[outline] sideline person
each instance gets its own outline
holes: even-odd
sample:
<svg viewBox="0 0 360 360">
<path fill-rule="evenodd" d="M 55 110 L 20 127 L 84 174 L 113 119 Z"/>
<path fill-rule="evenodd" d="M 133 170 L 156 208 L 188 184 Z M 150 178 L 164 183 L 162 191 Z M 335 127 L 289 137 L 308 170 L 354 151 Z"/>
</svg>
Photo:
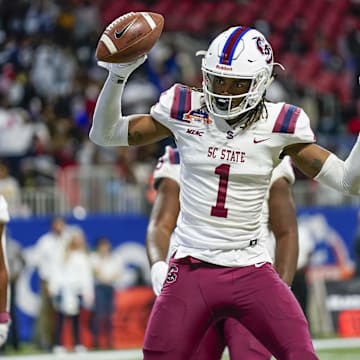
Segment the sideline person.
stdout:
<svg viewBox="0 0 360 360">
<path fill-rule="evenodd" d="M 0 195 L 0 238 L 1 242 L 0 251 L 0 346 L 2 346 L 6 343 L 8 335 L 11 322 L 10 315 L 10 286 L 8 269 L 6 253 L 6 225 L 10 220 L 8 208 L 7 203 L 3 195 Z"/>
</svg>

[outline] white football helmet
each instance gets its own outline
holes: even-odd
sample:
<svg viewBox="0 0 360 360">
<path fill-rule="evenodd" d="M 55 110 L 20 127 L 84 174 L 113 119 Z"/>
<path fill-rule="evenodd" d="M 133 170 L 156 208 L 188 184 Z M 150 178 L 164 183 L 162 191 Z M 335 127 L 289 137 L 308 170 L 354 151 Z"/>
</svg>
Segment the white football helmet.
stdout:
<svg viewBox="0 0 360 360">
<path fill-rule="evenodd" d="M 203 89 L 205 96 L 206 105 L 209 112 L 216 116 L 226 119 L 233 119 L 246 112 L 256 107 L 264 95 L 266 90 L 270 85 L 272 81 L 273 61 L 273 54 L 271 46 L 260 32 L 252 28 L 240 26 L 230 28 L 216 37 L 212 42 L 206 52 L 202 61 L 203 83 Z M 250 85 L 248 90 L 245 94 L 237 95 L 227 95 L 213 93 L 213 80 L 217 77 L 223 77 L 250 80 Z"/>
</svg>

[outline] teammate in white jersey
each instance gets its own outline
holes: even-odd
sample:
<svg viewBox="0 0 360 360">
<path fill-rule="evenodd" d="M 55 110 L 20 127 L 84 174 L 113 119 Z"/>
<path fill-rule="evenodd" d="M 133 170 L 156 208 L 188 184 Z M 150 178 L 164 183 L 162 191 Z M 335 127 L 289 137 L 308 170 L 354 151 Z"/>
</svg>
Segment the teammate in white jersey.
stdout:
<svg viewBox="0 0 360 360">
<path fill-rule="evenodd" d="M 10 220 L 9 216 L 8 207 L 7 203 L 4 197 L 0 194 L 0 237 L 1 241 L 0 252 L 0 347 L 6 342 L 9 330 L 10 324 L 9 304 L 10 304 L 9 298 L 10 294 L 9 285 L 9 278 L 7 262 L 6 253 L 6 239 L 5 235 L 6 231 L 6 225 Z"/>
<path fill-rule="evenodd" d="M 169 251 L 170 237 L 175 227 L 180 207 L 179 201 L 180 179 L 180 157 L 177 149 L 167 146 L 164 155 L 160 157 L 153 173 L 154 187 L 157 191 L 155 201 L 151 213 L 147 233 L 147 249 L 149 261 L 151 265 L 151 277 L 154 294 L 159 295 L 166 278 L 168 269 L 167 260 L 176 250 L 176 244 L 172 243 Z M 297 219 L 290 186 L 294 182 L 295 176 L 289 158 L 285 157 L 281 163 L 274 169 L 267 197 L 264 202 L 263 221 L 264 232 L 268 233 L 267 243 L 272 259 L 276 259 L 274 265 L 283 281 L 290 285 L 295 274 L 298 252 Z M 229 318 L 218 322 L 209 329 L 196 352 L 196 360 L 220 360 L 226 344 L 228 346 L 231 359 L 269 360 L 272 354 L 246 329 L 236 320 Z M 276 257 L 275 254 L 275 241 L 273 232 L 276 236 Z"/>
<path fill-rule="evenodd" d="M 129 74 L 145 61 L 145 56 L 129 64 L 101 64 L 110 71 L 97 101 L 89 137 L 94 143 L 104 146 L 128 146 L 149 144 L 168 137 L 175 138 L 181 157 L 180 180 L 180 213 L 174 235 L 177 251 L 170 261 L 169 274 L 160 295 L 155 302 L 146 332 L 143 349 L 145 360 L 177 360 L 190 359 L 203 336 L 214 320 L 229 317 L 235 317 L 262 342 L 278 360 L 304 360 L 317 359 L 305 317 L 292 293 L 280 278 L 270 263 L 271 259 L 264 246 L 261 222 L 262 207 L 273 169 L 285 155 L 289 155 L 296 167 L 308 176 L 345 193 L 360 195 L 360 143 L 359 138 L 345 162 L 329 151 L 315 144 L 316 140 L 307 115 L 301 108 L 284 103 L 271 103 L 264 100 L 266 89 L 271 85 L 274 62 L 271 46 L 260 32 L 251 28 L 236 26 L 224 31 L 213 40 L 204 55 L 202 64 L 203 78 L 203 90 L 199 91 L 177 84 L 161 95 L 158 103 L 151 108 L 150 114 L 122 115 L 120 99 Z"/>
</svg>

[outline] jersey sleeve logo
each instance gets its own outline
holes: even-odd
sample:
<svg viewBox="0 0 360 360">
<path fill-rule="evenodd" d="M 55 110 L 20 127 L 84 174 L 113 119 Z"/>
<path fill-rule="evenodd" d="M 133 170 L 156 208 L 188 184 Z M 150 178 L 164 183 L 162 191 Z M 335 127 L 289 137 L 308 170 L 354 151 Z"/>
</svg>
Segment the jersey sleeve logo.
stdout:
<svg viewBox="0 0 360 360">
<path fill-rule="evenodd" d="M 293 105 L 285 104 L 284 104 L 277 118 L 274 126 L 272 132 L 293 134 L 295 130 L 296 123 L 300 114 L 301 110 L 301 109 Z"/>
<path fill-rule="evenodd" d="M 189 112 L 191 108 L 191 89 L 187 87 L 178 84 L 175 85 L 173 102 L 171 108 L 171 113 L 170 111 L 171 118 L 183 121 L 186 121 L 183 117 L 185 113 Z"/>
<path fill-rule="evenodd" d="M 211 120 L 208 113 L 206 111 L 202 110 L 198 109 L 200 110 L 192 110 L 186 113 L 185 112 L 182 119 L 190 123 L 202 123 L 211 124 L 212 121 Z"/>
</svg>

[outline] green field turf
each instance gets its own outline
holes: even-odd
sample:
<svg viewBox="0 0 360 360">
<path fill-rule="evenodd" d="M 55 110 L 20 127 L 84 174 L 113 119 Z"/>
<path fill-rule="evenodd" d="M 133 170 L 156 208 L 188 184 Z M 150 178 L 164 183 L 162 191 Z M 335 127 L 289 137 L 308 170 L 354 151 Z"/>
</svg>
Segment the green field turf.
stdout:
<svg viewBox="0 0 360 360">
<path fill-rule="evenodd" d="M 360 359 L 360 343 L 358 349 L 338 349 L 316 351 L 321 360 L 356 360 Z"/>
<path fill-rule="evenodd" d="M 320 359 L 321 360 L 359 360 L 360 358 L 360 344 L 358 349 L 341 349 L 321 350 L 317 351 L 317 354 Z M 229 356 L 224 356 L 222 360 L 229 360 Z M 359 342 L 360 343 L 360 339 Z"/>
<path fill-rule="evenodd" d="M 87 353 L 80 354 L 70 353 L 65 356 L 65 360 L 141 360 L 141 349 L 136 350 L 124 351 L 117 351 L 103 352 L 91 351 Z M 347 347 L 336 349 L 329 348 L 325 350 L 322 348 L 317 350 L 317 353 L 320 360 L 360 360 L 360 338 L 355 340 L 349 347 Z M 7 358 L 10 360 L 52 360 L 59 359 L 57 355 L 40 353 L 30 344 L 24 344 L 21 351 L 16 353 L 13 351 L 7 351 Z M 222 360 L 230 360 L 228 355 L 224 355 Z M 2 356 L 0 353 L 0 359 Z"/>
</svg>

